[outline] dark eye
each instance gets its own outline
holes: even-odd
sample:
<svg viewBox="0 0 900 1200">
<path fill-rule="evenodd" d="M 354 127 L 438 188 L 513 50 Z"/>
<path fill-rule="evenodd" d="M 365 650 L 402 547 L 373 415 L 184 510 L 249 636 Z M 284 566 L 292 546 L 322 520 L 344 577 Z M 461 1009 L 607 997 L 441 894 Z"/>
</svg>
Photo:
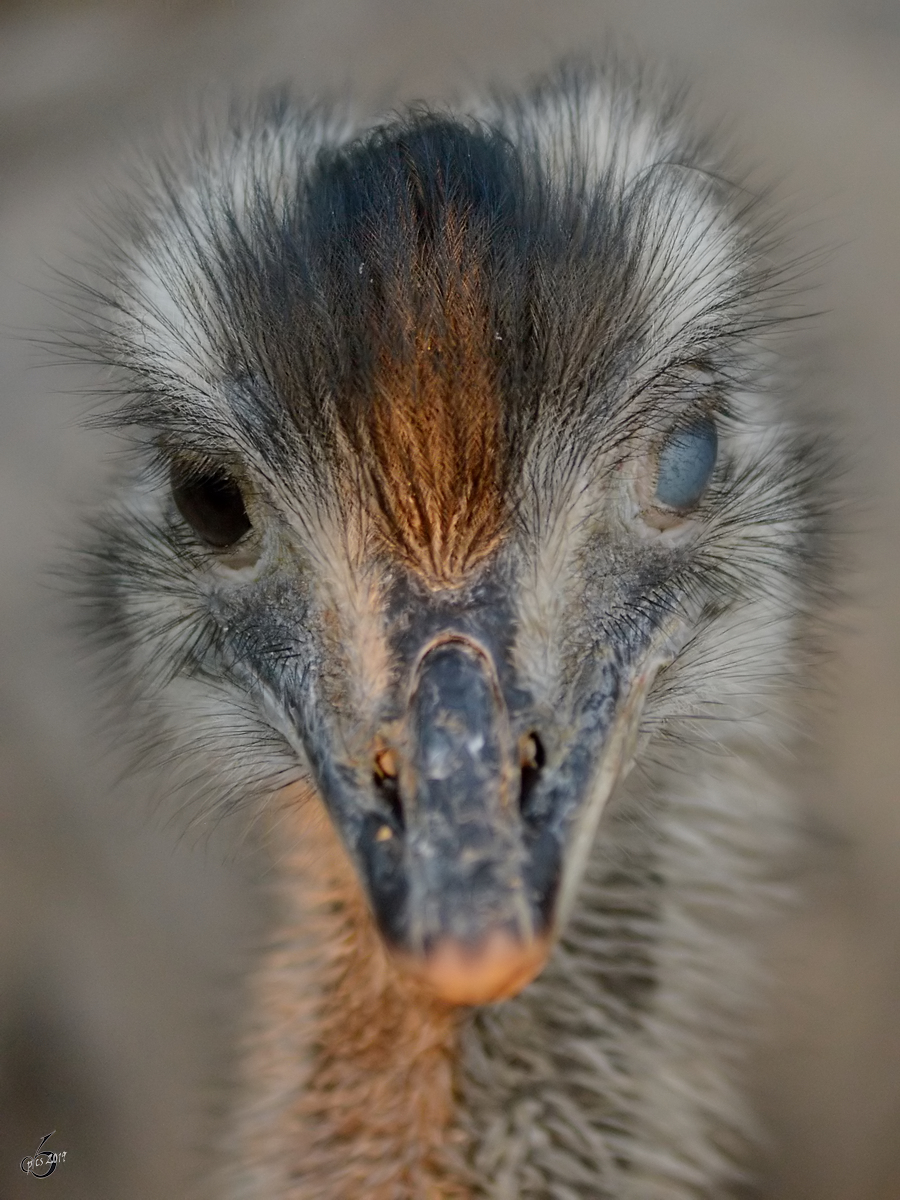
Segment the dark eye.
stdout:
<svg viewBox="0 0 900 1200">
<path fill-rule="evenodd" d="M 703 418 L 688 426 L 674 431 L 663 445 L 659 453 L 655 499 L 664 506 L 684 510 L 692 508 L 698 503 L 710 480 L 717 457 L 717 430 L 712 418 Z"/>
<path fill-rule="evenodd" d="M 223 549 L 231 546 L 247 533 L 251 525 L 240 489 L 234 481 L 224 474 L 199 475 L 179 473 L 176 468 L 172 475 L 172 494 L 179 512 L 202 540 L 212 548 Z"/>
</svg>

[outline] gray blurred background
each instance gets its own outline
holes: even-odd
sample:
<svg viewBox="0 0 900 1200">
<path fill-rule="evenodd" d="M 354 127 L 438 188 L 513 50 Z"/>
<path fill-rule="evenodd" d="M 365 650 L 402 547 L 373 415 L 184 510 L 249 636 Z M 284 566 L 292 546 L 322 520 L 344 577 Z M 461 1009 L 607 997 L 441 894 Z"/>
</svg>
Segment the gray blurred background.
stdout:
<svg viewBox="0 0 900 1200">
<path fill-rule="evenodd" d="M 80 513 L 100 492 L 115 446 L 80 426 L 85 375 L 55 364 L 23 335 L 61 324 L 51 300 L 52 270 L 81 255 L 92 211 L 127 172 L 135 147 L 178 125 L 203 101 L 289 79 L 303 92 L 352 90 L 366 105 L 450 94 L 486 79 L 516 81 L 567 51 L 600 46 L 611 33 L 624 48 L 667 61 L 694 82 L 702 116 L 722 121 L 795 216 L 797 251 L 826 247 L 808 304 L 823 314 L 797 335 L 798 387 L 819 418 L 837 428 L 847 459 L 847 592 L 831 640 L 827 701 L 817 704 L 812 739 L 796 770 L 817 847 L 807 866 L 807 900 L 770 946 L 778 985 L 767 1044 L 753 1064 L 758 1097 L 773 1134 L 767 1200 L 900 1200 L 900 314 L 900 0 L 156 0 L 0 0 L 0 1199 L 50 1194 L 75 1200 L 179 1200 L 205 1165 L 202 1148 L 218 1105 L 216 1082 L 225 1071 L 240 963 L 260 932 L 264 913 L 253 882 L 262 869 L 237 829 L 185 839 L 146 783 L 121 783 L 116 755 L 102 752 L 92 686 L 47 569 L 74 536 Z M 24 1178 L 17 1165 L 52 1128 L 69 1161 L 44 1183 Z"/>
</svg>

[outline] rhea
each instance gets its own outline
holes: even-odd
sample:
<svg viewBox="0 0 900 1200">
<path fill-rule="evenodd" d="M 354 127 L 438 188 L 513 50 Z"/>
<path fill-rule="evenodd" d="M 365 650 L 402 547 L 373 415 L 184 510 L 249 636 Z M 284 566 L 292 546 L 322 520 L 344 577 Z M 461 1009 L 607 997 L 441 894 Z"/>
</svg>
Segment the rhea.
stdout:
<svg viewBox="0 0 900 1200">
<path fill-rule="evenodd" d="M 150 173 L 120 219 L 92 299 L 95 354 L 112 369 L 120 402 L 109 419 L 131 438 L 134 454 L 99 530 L 90 583 L 93 607 L 136 729 L 201 789 L 204 820 L 243 804 L 268 828 L 281 893 L 281 919 L 247 984 L 248 1012 L 227 1142 L 232 1160 L 216 1195 L 231 1200 L 425 1200 L 429 1198 L 677 1200 L 731 1196 L 747 1183 L 755 1128 L 740 1076 L 756 990 L 755 926 L 778 890 L 772 882 L 791 820 L 780 764 L 821 551 L 815 459 L 779 395 L 777 349 L 788 279 L 765 215 L 661 89 L 616 69 L 563 69 L 530 90 L 458 110 L 418 108 L 368 123 L 326 107 L 269 100 Z"/>
</svg>

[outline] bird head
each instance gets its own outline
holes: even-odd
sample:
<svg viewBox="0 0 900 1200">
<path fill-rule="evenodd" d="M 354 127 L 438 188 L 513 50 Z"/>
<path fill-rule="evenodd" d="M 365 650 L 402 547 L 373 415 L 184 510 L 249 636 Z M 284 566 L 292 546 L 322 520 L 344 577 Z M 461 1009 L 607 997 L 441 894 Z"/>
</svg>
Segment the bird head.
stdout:
<svg viewBox="0 0 900 1200">
<path fill-rule="evenodd" d="M 677 125 L 601 75 L 564 74 L 525 97 L 470 118 L 419 112 L 355 132 L 319 111 L 273 105 L 153 178 L 118 242 L 97 316 L 102 351 L 125 398 L 112 420 L 132 434 L 137 454 L 119 503 L 105 516 L 92 578 L 104 632 L 148 723 L 205 780 L 217 806 L 299 779 L 311 784 L 339 834 L 382 935 L 397 960 L 450 1004 L 480 1004 L 512 996 L 540 971 L 570 911 L 606 805 L 644 746 L 714 714 L 745 728 L 768 706 L 800 601 L 792 574 L 810 522 L 797 467 L 801 445 L 774 398 L 763 343 L 772 321 L 773 274 L 745 197 L 728 188 Z"/>
</svg>

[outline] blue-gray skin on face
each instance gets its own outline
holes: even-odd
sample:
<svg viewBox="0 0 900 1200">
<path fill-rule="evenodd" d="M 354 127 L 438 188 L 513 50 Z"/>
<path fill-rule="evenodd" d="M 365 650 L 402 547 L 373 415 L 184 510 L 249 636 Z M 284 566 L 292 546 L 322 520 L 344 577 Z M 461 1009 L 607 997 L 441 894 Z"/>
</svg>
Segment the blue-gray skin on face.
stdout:
<svg viewBox="0 0 900 1200">
<path fill-rule="evenodd" d="M 496 933 L 542 962 L 556 911 L 566 851 L 635 674 L 666 619 L 665 607 L 652 619 L 629 621 L 603 653 L 584 661 L 568 707 L 553 714 L 536 709 L 511 660 L 511 617 L 506 588 L 488 572 L 476 587 L 451 596 L 432 595 L 426 590 L 399 585 L 387 608 L 398 618 L 392 643 L 395 684 L 382 699 L 371 730 L 355 716 L 346 726 L 335 720 L 315 664 L 321 655 L 308 609 L 294 587 L 247 588 L 243 598 L 223 588 L 212 603 L 217 623 L 243 649 L 231 668 L 235 682 L 251 688 L 258 679 L 291 718 L 323 798 L 358 867 L 381 931 L 393 947 L 410 958 L 426 958 L 445 941 L 474 953 Z M 390 747 L 398 764 L 397 779 L 379 779 L 373 772 L 372 733 Z M 520 762 L 520 745 L 529 736 L 539 737 L 540 770 Z M 303 670 L 288 672 L 266 670 L 273 644 Z M 254 618 L 263 604 L 268 617 L 264 625 Z"/>
</svg>

